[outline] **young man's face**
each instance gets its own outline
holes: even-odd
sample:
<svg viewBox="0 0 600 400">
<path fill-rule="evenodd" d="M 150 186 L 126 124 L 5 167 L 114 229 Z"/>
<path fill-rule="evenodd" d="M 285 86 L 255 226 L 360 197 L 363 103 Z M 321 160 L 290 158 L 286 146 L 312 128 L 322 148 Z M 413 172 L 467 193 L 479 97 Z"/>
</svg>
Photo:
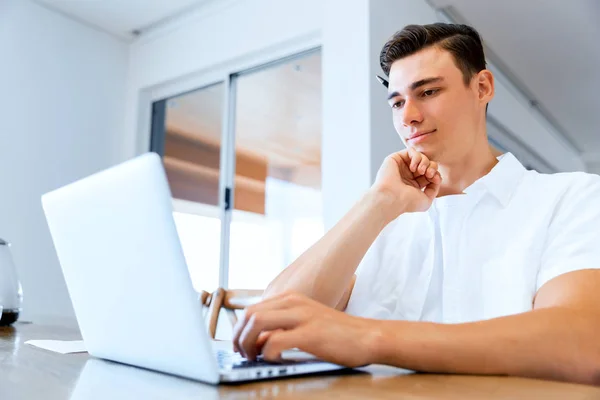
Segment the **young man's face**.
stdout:
<svg viewBox="0 0 600 400">
<path fill-rule="evenodd" d="M 476 142 L 482 140 L 479 126 L 485 126 L 485 105 L 489 99 L 481 95 L 482 76 L 475 75 L 468 86 L 464 83 L 463 74 L 454 61 L 450 52 L 436 47 L 430 47 L 405 58 L 396 61 L 392 64 L 389 76 L 389 103 L 392 108 L 394 127 L 407 147 L 412 147 L 437 162 L 456 162 L 473 147 Z M 484 78 L 492 79 L 490 73 L 486 70 Z"/>
</svg>

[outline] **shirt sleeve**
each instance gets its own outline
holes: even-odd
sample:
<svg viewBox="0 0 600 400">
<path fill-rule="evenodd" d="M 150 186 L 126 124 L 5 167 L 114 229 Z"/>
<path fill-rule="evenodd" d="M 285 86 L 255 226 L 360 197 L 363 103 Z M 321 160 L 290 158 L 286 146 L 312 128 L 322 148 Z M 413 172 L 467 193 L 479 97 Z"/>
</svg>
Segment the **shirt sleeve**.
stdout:
<svg viewBox="0 0 600 400">
<path fill-rule="evenodd" d="M 569 187 L 558 204 L 548 229 L 548 235 L 538 275 L 536 291 L 540 289 L 545 283 L 558 276 L 568 272 L 585 269 L 600 269 L 600 176 L 596 175 L 577 173 L 577 182 Z"/>
</svg>

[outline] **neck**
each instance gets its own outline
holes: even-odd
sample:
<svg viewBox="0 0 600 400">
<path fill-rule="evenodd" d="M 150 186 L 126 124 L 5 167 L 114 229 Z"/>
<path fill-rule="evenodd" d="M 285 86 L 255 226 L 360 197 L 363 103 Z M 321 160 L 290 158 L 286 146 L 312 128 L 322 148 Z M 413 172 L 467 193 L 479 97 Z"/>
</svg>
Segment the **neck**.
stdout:
<svg viewBox="0 0 600 400">
<path fill-rule="evenodd" d="M 463 194 L 463 191 L 477 180 L 489 173 L 498 162 L 496 158 L 499 155 L 487 144 L 478 148 L 474 147 L 469 153 L 461 157 L 459 161 L 444 163 L 439 165 L 439 171 L 442 177 L 442 185 L 438 197 L 456 194 Z"/>
</svg>

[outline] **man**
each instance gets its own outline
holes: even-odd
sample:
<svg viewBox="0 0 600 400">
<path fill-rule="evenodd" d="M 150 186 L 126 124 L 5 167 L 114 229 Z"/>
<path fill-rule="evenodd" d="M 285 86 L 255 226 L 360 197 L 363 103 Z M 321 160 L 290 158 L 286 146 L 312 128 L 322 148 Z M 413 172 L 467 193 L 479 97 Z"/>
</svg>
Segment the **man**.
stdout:
<svg viewBox="0 0 600 400">
<path fill-rule="evenodd" d="M 264 301 L 249 308 L 234 330 L 234 348 L 252 360 L 261 352 L 266 359 L 276 360 L 284 349 L 297 347 L 332 362 L 352 367 L 375 363 L 431 372 L 515 375 L 600 384 L 600 176 L 581 173 L 547 175 L 527 170 L 509 153 L 496 158 L 488 143 L 486 132 L 486 108 L 494 94 L 494 77 L 486 67 L 479 33 L 465 25 L 435 24 L 405 27 L 383 46 L 380 66 L 389 77 L 389 99 L 395 128 L 408 148 L 386 157 L 371 188 L 334 228 L 279 275 L 267 288 Z"/>
</svg>

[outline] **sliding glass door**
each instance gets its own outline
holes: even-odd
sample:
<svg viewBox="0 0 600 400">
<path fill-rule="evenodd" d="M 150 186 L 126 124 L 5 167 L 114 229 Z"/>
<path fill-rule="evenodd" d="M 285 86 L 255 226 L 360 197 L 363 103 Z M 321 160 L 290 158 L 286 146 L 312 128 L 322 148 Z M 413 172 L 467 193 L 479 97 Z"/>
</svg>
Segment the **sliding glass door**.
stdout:
<svg viewBox="0 0 600 400">
<path fill-rule="evenodd" d="M 153 106 L 152 140 L 151 149 L 162 155 L 173 197 L 175 220 L 195 289 L 213 291 L 217 286 L 248 289 L 263 289 L 273 277 L 323 235 L 321 185 L 321 53 L 317 49 L 309 52 L 245 71 L 231 73 L 224 81 L 176 96 L 156 101 Z"/>
<path fill-rule="evenodd" d="M 232 214 L 229 253 L 229 287 L 259 289 L 264 288 L 284 267 L 288 265 L 323 234 L 321 187 L 321 53 L 315 52 L 241 74 L 236 79 L 235 147 L 236 157 L 234 203 Z"/>
</svg>

